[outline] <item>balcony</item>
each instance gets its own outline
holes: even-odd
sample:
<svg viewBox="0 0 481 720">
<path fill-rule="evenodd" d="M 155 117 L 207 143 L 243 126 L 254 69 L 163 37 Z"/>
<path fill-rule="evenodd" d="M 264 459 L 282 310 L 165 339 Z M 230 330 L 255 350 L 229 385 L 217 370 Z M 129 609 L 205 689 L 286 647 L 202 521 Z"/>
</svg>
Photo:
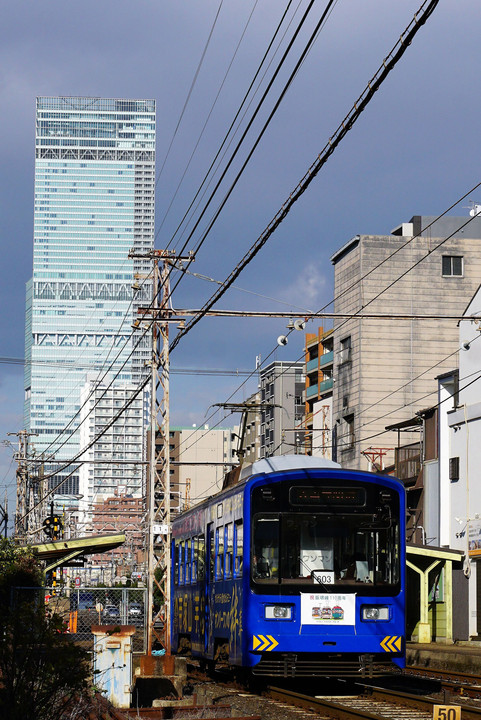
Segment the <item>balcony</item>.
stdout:
<svg viewBox="0 0 481 720">
<path fill-rule="evenodd" d="M 333 378 L 329 378 L 319 383 L 319 393 L 322 393 L 332 389 L 333 385 Z"/>
<path fill-rule="evenodd" d="M 318 358 L 314 358 L 314 359 L 309 361 L 306 365 L 306 374 L 308 374 L 314 371 L 318 370 L 319 365 L 318 364 Z"/>
<path fill-rule="evenodd" d="M 316 383 L 306 389 L 306 399 L 309 399 L 313 397 L 317 397 L 318 393 L 318 384 Z"/>
<path fill-rule="evenodd" d="M 320 359 L 320 364 L 321 368 L 329 364 L 333 363 L 334 354 L 333 350 L 322 355 Z"/>
<path fill-rule="evenodd" d="M 421 444 L 418 442 L 396 448 L 395 453 L 395 471 L 398 478 L 403 481 L 406 486 L 410 486 L 416 484 L 422 467 L 421 458 Z"/>
</svg>

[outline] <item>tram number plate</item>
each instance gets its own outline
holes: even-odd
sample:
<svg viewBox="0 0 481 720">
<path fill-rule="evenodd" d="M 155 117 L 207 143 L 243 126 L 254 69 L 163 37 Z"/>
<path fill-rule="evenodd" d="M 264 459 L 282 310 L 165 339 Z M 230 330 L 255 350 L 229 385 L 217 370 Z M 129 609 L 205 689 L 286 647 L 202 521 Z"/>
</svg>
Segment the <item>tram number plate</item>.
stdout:
<svg viewBox="0 0 481 720">
<path fill-rule="evenodd" d="M 451 705 L 447 706 L 443 705 L 434 705 L 433 710 L 433 720 L 461 720 L 461 706 L 455 706 Z"/>
</svg>

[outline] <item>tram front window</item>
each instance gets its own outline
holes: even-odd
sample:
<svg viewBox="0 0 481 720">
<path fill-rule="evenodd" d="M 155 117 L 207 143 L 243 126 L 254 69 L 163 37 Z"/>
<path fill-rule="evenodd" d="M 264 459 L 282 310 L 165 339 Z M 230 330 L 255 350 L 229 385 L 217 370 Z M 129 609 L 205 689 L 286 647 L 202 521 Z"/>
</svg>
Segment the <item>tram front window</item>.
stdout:
<svg viewBox="0 0 481 720">
<path fill-rule="evenodd" d="M 399 527 L 391 518 L 383 524 L 374 524 L 371 515 L 358 515 L 330 518 L 324 514 L 281 513 L 277 514 L 257 514 L 254 519 L 251 566 L 253 582 L 263 584 L 276 583 L 289 584 L 308 583 L 355 589 L 360 583 L 373 586 L 398 584 L 399 580 Z"/>
</svg>

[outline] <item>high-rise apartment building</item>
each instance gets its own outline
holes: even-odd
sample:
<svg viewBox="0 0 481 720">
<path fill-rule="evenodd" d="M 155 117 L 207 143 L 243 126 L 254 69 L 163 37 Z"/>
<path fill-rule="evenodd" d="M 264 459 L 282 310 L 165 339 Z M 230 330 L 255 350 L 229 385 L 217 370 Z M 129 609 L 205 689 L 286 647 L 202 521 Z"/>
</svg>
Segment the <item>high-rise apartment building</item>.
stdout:
<svg viewBox="0 0 481 720">
<path fill-rule="evenodd" d="M 149 355 L 149 338 L 142 339 L 139 331 L 132 336 L 132 320 L 139 305 L 150 303 L 152 285 L 144 279 L 151 269 L 150 260 L 129 258 L 129 252 L 146 253 L 153 247 L 155 172 L 155 101 L 74 97 L 38 97 L 36 107 L 36 135 L 33 276 L 27 286 L 25 395 L 25 428 L 37 435 L 33 440 L 36 452 L 45 454 L 47 475 L 52 466 L 48 459 L 71 459 L 80 449 L 80 394 L 88 373 L 96 372 L 97 380 L 124 384 L 139 382 Z M 63 492 L 78 492 L 78 473 L 74 473 L 62 487 Z M 70 468 L 49 482 L 52 487 L 71 472 Z M 132 286 L 136 280 L 141 289 L 135 291 Z"/>
<path fill-rule="evenodd" d="M 142 496 L 142 453 L 144 438 L 144 423 L 146 398 L 143 392 L 136 394 L 137 385 L 133 384 L 115 384 L 110 386 L 106 383 L 100 383 L 88 378 L 81 391 L 80 398 L 81 407 L 79 435 L 81 448 L 87 447 L 90 443 L 91 439 L 105 429 L 105 434 L 85 452 L 81 459 L 88 461 L 79 468 L 79 491 L 82 496 L 79 507 L 84 510 L 82 520 L 85 524 L 90 522 L 93 504 L 101 502 L 117 494 L 124 495 Z M 120 409 L 128 406 L 111 426 L 110 422 Z"/>
</svg>

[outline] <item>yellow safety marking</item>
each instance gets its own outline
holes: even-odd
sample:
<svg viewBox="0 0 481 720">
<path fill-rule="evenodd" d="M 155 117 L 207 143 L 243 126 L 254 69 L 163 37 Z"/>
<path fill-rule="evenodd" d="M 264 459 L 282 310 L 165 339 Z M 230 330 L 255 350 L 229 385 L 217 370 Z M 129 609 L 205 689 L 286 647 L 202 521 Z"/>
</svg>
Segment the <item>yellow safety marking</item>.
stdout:
<svg viewBox="0 0 481 720">
<path fill-rule="evenodd" d="M 266 636 L 262 635 L 257 636 L 253 636 L 253 650 L 264 651 L 271 651 L 277 647 L 279 643 L 275 639 L 275 638 L 269 635 Z"/>
<path fill-rule="evenodd" d="M 279 643 L 271 636 L 267 636 L 270 640 L 272 644 L 271 645 L 271 646 L 267 648 L 268 651 L 272 651 Z"/>
<path fill-rule="evenodd" d="M 386 636 L 380 643 L 382 648 L 387 652 L 392 652 L 401 651 L 402 640 L 402 636 Z"/>
</svg>

